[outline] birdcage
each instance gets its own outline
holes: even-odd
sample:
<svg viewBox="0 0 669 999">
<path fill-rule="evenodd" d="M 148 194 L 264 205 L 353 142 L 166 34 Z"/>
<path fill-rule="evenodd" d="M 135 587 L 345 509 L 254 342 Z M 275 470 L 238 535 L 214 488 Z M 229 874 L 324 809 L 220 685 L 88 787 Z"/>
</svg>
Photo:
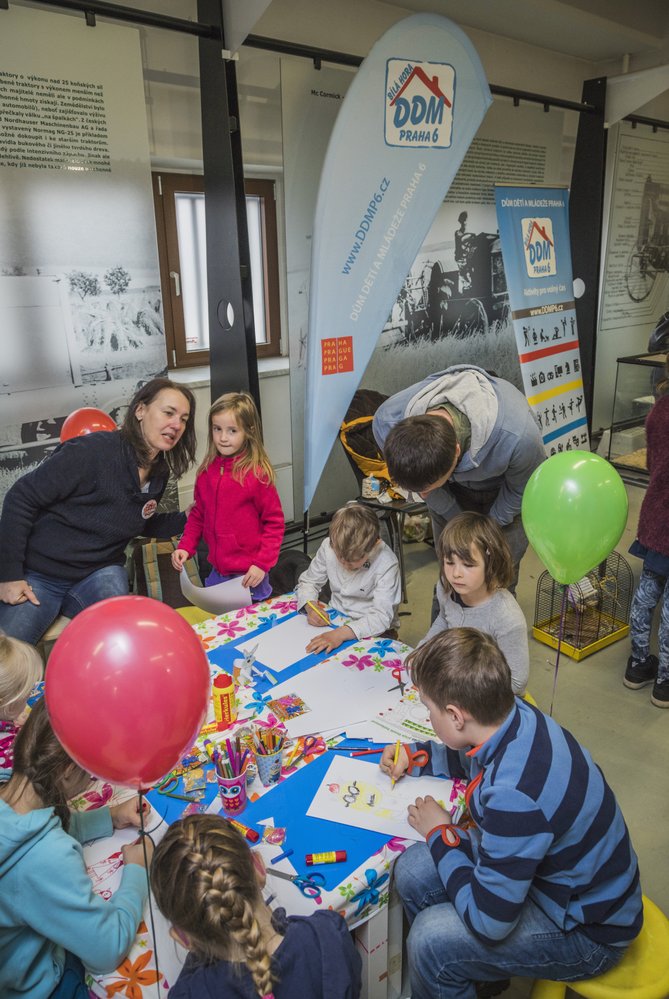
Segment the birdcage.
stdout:
<svg viewBox="0 0 669 999">
<path fill-rule="evenodd" d="M 617 552 L 612 552 L 606 559 L 580 580 L 567 586 L 565 609 L 560 648 L 565 654 L 578 661 L 606 646 L 628 635 L 633 576 L 630 566 Z M 561 628 L 561 618 L 565 586 L 557 582 L 546 571 L 541 574 L 537 586 L 533 635 L 537 640 L 557 649 Z"/>
</svg>

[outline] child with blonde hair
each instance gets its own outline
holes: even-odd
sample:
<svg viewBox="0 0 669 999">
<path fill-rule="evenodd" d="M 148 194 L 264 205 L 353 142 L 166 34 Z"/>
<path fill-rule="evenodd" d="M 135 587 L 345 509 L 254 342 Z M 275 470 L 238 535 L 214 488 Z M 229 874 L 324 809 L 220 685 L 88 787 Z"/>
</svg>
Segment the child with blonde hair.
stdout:
<svg viewBox="0 0 669 999">
<path fill-rule="evenodd" d="M 509 665 L 514 693 L 520 696 L 524 694 L 529 675 L 529 651 L 526 620 L 520 607 L 507 588 L 512 581 L 514 571 L 512 555 L 501 529 L 493 519 L 481 513 L 465 512 L 450 519 L 437 541 L 437 555 L 441 569 L 436 594 L 440 610 L 420 646 L 442 631 L 457 627 L 471 627 L 492 636 L 500 647 Z"/>
<path fill-rule="evenodd" d="M 10 770 L 13 765 L 13 744 L 19 729 L 19 720 L 26 708 L 29 695 L 37 682 L 42 679 L 43 671 L 42 659 L 34 647 L 22 641 L 4 634 L 0 632 L 0 769 Z"/>
<path fill-rule="evenodd" d="M 159 909 L 172 924 L 171 935 L 190 951 L 181 974 L 170 992 L 170 999 L 199 999 L 203 996 L 225 995 L 227 999 L 248 999 L 253 995 L 269 999 L 357 999 L 361 986 L 361 963 L 343 918 L 331 910 L 316 911 L 310 916 L 287 916 L 282 908 L 271 912 L 260 894 L 265 881 L 265 868 L 260 856 L 252 853 L 241 834 L 220 817 L 212 815 L 193 815 L 173 823 L 156 850 L 151 868 L 151 884 Z"/>
<path fill-rule="evenodd" d="M 330 606 L 351 619 L 349 624 L 329 629 L 309 642 L 305 650 L 310 653 L 330 652 L 349 640 L 386 635 L 397 639 L 398 609 L 401 599 L 401 580 L 398 559 L 392 551 L 380 538 L 379 521 L 374 511 L 355 501 L 335 512 L 330 525 L 329 538 L 323 541 L 310 566 L 299 578 L 296 590 L 298 610 L 305 609 L 309 623 L 316 627 L 328 627 L 324 606 L 317 597 L 327 582 L 331 590 Z"/>
<path fill-rule="evenodd" d="M 261 601 L 272 594 L 268 574 L 277 561 L 284 532 L 284 518 L 275 482 L 275 475 L 262 441 L 260 417 L 253 398 L 246 392 L 232 392 L 220 396 L 210 407 L 207 452 L 197 474 L 194 502 L 178 547 L 172 557 L 173 568 L 180 570 L 188 559 L 194 555 L 201 536 L 208 545 L 208 557 L 213 569 L 204 584 L 208 586 L 242 575 L 242 585 L 250 588 L 253 601 Z"/>
</svg>

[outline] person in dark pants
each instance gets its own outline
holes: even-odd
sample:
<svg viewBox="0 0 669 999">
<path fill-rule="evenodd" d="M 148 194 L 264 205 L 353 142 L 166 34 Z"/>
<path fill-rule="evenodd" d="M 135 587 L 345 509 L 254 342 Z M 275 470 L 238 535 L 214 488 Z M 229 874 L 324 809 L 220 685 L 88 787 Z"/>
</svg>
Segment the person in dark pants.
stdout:
<svg viewBox="0 0 669 999">
<path fill-rule="evenodd" d="M 182 512 L 155 514 L 171 473 L 180 478 L 194 460 L 196 442 L 194 428 L 195 399 L 189 389 L 158 377 L 135 392 L 120 431 L 98 432 L 74 438 L 58 446 L 50 458 L 16 482 L 5 497 L 0 524 L 0 550 L 3 556 L 0 572 L 0 630 L 34 645 L 60 613 L 71 617 L 100 600 L 128 593 L 128 578 L 125 566 L 125 547 L 137 535 L 166 539 L 182 532 L 186 518 Z"/>
<path fill-rule="evenodd" d="M 643 926 L 642 897 L 637 860 L 621 810 L 599 767 L 577 740 L 551 718 L 513 694 L 509 666 L 492 637 L 470 628 L 454 628 L 439 634 L 406 661 L 439 740 L 384 749 L 380 768 L 393 779 L 415 779 L 416 801 L 408 807 L 408 823 L 424 838 L 399 856 L 392 874 L 411 926 L 407 944 L 412 999 L 473 999 L 478 994 L 495 995 L 515 976 L 570 982 L 600 975 L 616 965 Z M 434 796 L 421 796 L 421 775 L 466 779 L 469 822 L 458 827 Z"/>
</svg>

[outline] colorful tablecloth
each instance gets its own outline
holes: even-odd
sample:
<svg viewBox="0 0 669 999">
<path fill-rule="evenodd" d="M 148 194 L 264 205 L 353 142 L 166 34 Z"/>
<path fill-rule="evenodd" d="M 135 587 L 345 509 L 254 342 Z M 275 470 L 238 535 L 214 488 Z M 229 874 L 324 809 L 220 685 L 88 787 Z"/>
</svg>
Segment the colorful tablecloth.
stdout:
<svg viewBox="0 0 669 999">
<path fill-rule="evenodd" d="M 267 791 L 257 778 L 249 788 L 251 802 L 240 818 L 255 828 L 287 829 L 286 845 L 293 847 L 293 856 L 275 866 L 289 873 L 304 873 L 304 850 L 347 849 L 348 862 L 319 868 L 327 881 L 318 899 L 305 898 L 291 882 L 269 877 L 265 893 L 292 913 L 310 914 L 318 904 L 341 913 L 352 928 L 388 906 L 390 869 L 395 858 L 410 845 L 406 840 L 313 819 L 304 815 L 333 755 L 328 749 L 339 739 L 331 732 L 328 738 L 320 738 L 298 766 L 284 768 L 281 783 Z M 185 953 L 167 936 L 168 927 L 153 904 L 153 917 L 156 927 L 156 947 L 150 930 L 151 914 L 148 907 L 131 952 L 113 974 L 87 978 L 92 996 L 122 996 L 133 999 L 164 994 L 177 977 Z M 260 634 L 296 613 L 296 602 L 289 594 L 193 625 L 209 658 L 213 677 L 222 670 L 232 673 L 234 661 L 242 655 L 236 647 L 255 634 Z M 397 685 L 397 677 L 409 648 L 401 643 L 382 639 L 349 642 L 332 656 L 353 673 L 370 670 L 387 677 L 396 698 L 396 713 L 418 698 L 407 680 Z M 254 725 L 278 726 L 282 724 L 270 707 L 272 681 L 263 675 L 255 675 L 238 690 L 239 720 L 225 733 L 233 737 L 253 720 Z M 87 860 L 96 891 L 112 892 L 120 878 L 120 833 L 111 841 L 87 847 Z M 153 806 L 150 820 L 157 838 L 189 805 L 151 792 L 149 796 Z M 297 666 L 280 674 L 282 681 L 323 661 L 327 657 L 296 654 Z M 268 864 L 283 848 L 272 833 L 256 847 Z M 96 807 L 110 800 L 114 791 L 107 784 L 90 793 L 84 807 Z M 217 785 L 209 778 L 203 799 L 211 811 L 218 811 Z M 460 809 L 464 803 L 464 784 L 456 782 L 451 797 L 452 807 Z M 379 742 L 391 742 L 395 737 L 380 733 Z M 301 738 L 295 750 L 305 747 Z M 129 830 L 125 841 L 133 837 Z M 201 738 L 195 748 L 202 748 Z"/>
</svg>

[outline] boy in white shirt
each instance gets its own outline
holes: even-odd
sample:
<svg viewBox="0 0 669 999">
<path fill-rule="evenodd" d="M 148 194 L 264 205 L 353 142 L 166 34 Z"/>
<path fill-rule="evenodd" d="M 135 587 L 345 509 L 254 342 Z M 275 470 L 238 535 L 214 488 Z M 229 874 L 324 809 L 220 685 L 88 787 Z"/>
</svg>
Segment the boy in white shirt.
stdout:
<svg viewBox="0 0 669 999">
<path fill-rule="evenodd" d="M 396 638 L 399 623 L 398 608 L 401 601 L 401 579 L 397 557 L 380 538 L 378 518 L 372 510 L 357 503 L 352 503 L 336 512 L 331 522 L 328 539 L 323 541 L 310 566 L 300 577 L 296 588 L 298 609 L 305 608 L 310 625 L 328 629 L 310 641 L 306 648 L 309 653 L 331 652 L 347 640 L 383 636 Z M 351 619 L 349 624 L 333 628 L 326 625 L 324 605 L 318 602 L 318 594 L 328 581 L 331 589 L 330 606 Z"/>
</svg>

